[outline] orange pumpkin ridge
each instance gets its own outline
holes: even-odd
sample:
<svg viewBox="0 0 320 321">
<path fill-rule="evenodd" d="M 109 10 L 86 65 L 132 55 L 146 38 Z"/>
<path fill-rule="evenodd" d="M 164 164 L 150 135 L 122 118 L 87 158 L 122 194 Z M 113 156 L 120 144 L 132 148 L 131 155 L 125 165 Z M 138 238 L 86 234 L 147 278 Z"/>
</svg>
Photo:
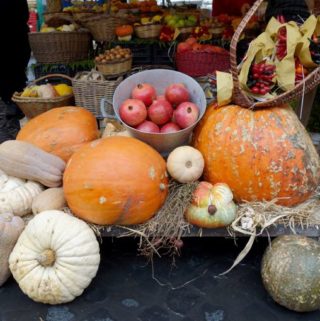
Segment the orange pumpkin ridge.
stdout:
<svg viewBox="0 0 320 321">
<path fill-rule="evenodd" d="M 87 221 L 98 224 L 117 224 L 128 225 L 141 223 L 151 218 L 163 204 L 168 192 L 168 180 L 166 170 L 166 163 L 159 153 L 148 145 L 134 138 L 122 137 L 109 137 L 94 141 L 84 146 L 71 157 L 64 174 L 63 181 L 64 192 L 68 204 L 74 214 Z"/>
<path fill-rule="evenodd" d="M 236 106 L 227 106 L 220 108 L 208 108 L 204 117 L 195 130 L 194 145 L 203 155 L 205 160 L 204 178 L 213 184 L 223 182 L 229 185 L 232 190 L 237 201 L 258 201 L 278 199 L 277 203 L 286 206 L 293 206 L 306 200 L 313 194 L 319 183 L 320 165 L 319 157 L 308 134 L 290 106 L 284 106 L 258 110 L 254 111 Z"/>
<path fill-rule="evenodd" d="M 28 121 L 24 127 L 19 132 L 16 139 L 19 140 L 26 141 L 37 146 L 47 152 L 60 157 L 65 161 L 68 161 L 72 154 L 84 144 L 98 138 L 100 134 L 97 126 L 97 122 L 93 114 L 81 107 L 66 106 L 52 109 Z"/>
</svg>

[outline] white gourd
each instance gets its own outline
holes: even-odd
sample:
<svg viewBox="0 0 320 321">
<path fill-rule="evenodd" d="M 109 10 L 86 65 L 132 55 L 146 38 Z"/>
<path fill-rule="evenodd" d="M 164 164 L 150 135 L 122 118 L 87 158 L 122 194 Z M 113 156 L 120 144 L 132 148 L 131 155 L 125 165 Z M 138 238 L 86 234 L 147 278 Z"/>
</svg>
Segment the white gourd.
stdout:
<svg viewBox="0 0 320 321">
<path fill-rule="evenodd" d="M 95 235 L 91 228 L 83 221 L 61 211 L 45 211 L 35 216 L 28 224 L 23 232 L 20 236 L 9 258 L 9 265 L 13 276 L 18 283 L 23 292 L 36 302 L 40 302 L 48 304 L 59 304 L 69 302 L 82 293 L 96 275 L 100 263 L 99 245 Z"/>
<path fill-rule="evenodd" d="M 204 159 L 200 151 L 190 146 L 182 146 L 173 150 L 169 155 L 167 161 L 167 169 L 171 177 L 177 181 L 181 183 L 190 183 L 198 180 L 201 176 L 203 172 L 204 168 Z"/>
<path fill-rule="evenodd" d="M 27 181 L 19 178 L 8 176 L 0 170 L 0 213 L 13 213 L 14 215 L 21 216 L 28 214 L 32 212 L 32 203 L 34 198 L 44 190 L 44 187 L 39 183 L 31 181 Z"/>
</svg>

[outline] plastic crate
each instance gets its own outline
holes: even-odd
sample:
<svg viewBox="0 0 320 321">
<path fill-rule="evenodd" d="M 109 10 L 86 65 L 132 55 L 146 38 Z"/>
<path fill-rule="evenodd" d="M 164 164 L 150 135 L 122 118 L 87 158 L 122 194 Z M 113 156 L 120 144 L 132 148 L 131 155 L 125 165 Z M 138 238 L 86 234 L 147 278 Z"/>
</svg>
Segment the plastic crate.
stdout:
<svg viewBox="0 0 320 321">
<path fill-rule="evenodd" d="M 134 66 L 139 65 L 148 65 L 153 63 L 153 45 L 151 44 L 145 44 L 129 42 L 122 42 L 114 41 L 110 43 L 108 47 L 111 48 L 118 45 L 125 48 L 130 48 L 133 56 L 133 64 Z"/>
<path fill-rule="evenodd" d="M 172 52 L 172 51 L 168 45 L 153 44 L 153 52 L 152 63 L 156 65 L 162 65 L 173 66 L 173 60 L 171 56 L 170 58 L 170 52 Z"/>
</svg>

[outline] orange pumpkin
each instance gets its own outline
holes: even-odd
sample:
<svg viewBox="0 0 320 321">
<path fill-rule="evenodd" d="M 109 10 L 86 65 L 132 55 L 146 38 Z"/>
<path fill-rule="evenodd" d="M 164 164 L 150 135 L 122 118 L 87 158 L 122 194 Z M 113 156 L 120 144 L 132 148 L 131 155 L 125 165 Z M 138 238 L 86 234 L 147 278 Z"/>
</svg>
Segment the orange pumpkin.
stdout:
<svg viewBox="0 0 320 321">
<path fill-rule="evenodd" d="M 238 106 L 228 106 L 220 108 L 209 107 L 204 117 L 195 130 L 194 146 L 203 154 L 205 161 L 204 178 L 213 184 L 223 182 L 229 185 L 232 190 L 237 201 L 258 201 L 278 199 L 277 203 L 286 206 L 292 206 L 303 202 L 312 195 L 319 183 L 320 171 L 320 164 L 319 157 L 306 130 L 300 122 L 294 112 L 289 106 L 285 106 L 256 110 L 245 109 Z"/>
<path fill-rule="evenodd" d="M 133 27 L 130 25 L 120 25 L 122 26 L 117 26 L 115 30 L 116 35 L 120 37 L 124 37 L 130 35 L 132 35 L 134 30 L 133 31 Z"/>
<path fill-rule="evenodd" d="M 72 156 L 66 168 L 63 179 L 63 186 L 66 199 L 69 206 L 75 215 L 89 222 L 104 225 L 115 224 L 128 225 L 141 223 L 150 219 L 163 204 L 166 198 L 168 190 L 168 180 L 166 170 L 166 163 L 159 153 L 148 145 L 136 139 L 127 137 L 108 137 L 90 143 L 83 147 Z"/>
<path fill-rule="evenodd" d="M 28 121 L 24 127 L 19 132 L 17 136 L 17 140 L 27 141 L 50 153 L 60 157 L 67 162 L 71 155 L 84 144 L 98 138 L 99 136 L 99 132 L 97 126 L 97 122 L 93 114 L 81 107 L 70 107 L 61 107 L 52 109 Z"/>
</svg>

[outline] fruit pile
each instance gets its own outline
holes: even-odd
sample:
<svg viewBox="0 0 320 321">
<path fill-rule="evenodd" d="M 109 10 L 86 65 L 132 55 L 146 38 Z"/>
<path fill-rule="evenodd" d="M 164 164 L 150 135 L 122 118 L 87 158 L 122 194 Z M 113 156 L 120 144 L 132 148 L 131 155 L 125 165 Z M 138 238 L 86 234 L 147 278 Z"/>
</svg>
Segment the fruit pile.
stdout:
<svg viewBox="0 0 320 321">
<path fill-rule="evenodd" d="M 37 85 L 29 86 L 25 88 L 21 95 L 21 97 L 46 98 L 47 99 L 73 94 L 73 92 L 72 87 L 69 86 L 65 84 L 52 85 L 48 83 L 49 84 L 41 85 Z"/>
<path fill-rule="evenodd" d="M 135 86 L 131 93 L 131 97 L 123 102 L 120 107 L 119 112 L 121 120 L 126 124 L 137 129 L 137 130 L 150 133 L 172 133 L 188 127 L 194 124 L 198 119 L 200 111 L 198 106 L 190 101 L 190 93 L 184 84 L 176 83 L 169 85 L 165 90 L 164 95 L 157 95 L 156 89 L 151 85 L 147 83 L 143 83 Z"/>
<path fill-rule="evenodd" d="M 123 48 L 119 45 L 109 50 L 106 50 L 103 54 L 99 54 L 96 58 L 95 56 L 95 62 L 98 63 L 107 63 L 120 61 L 130 58 L 132 55 L 131 50 L 128 48 Z"/>
<path fill-rule="evenodd" d="M 195 37 L 190 37 L 184 41 L 179 43 L 177 47 L 177 52 L 178 54 L 188 52 L 197 52 L 216 53 L 225 53 L 226 51 L 225 49 L 220 47 L 208 44 L 203 44 L 199 43 Z"/>
<path fill-rule="evenodd" d="M 274 85 L 273 80 L 275 76 L 275 69 L 276 69 L 275 65 L 269 64 L 265 62 L 267 61 L 261 61 L 260 63 L 256 63 L 252 64 L 249 75 L 248 76 L 248 80 L 247 85 L 253 94 L 264 95 L 268 93 L 269 93 L 273 85 Z"/>
</svg>

